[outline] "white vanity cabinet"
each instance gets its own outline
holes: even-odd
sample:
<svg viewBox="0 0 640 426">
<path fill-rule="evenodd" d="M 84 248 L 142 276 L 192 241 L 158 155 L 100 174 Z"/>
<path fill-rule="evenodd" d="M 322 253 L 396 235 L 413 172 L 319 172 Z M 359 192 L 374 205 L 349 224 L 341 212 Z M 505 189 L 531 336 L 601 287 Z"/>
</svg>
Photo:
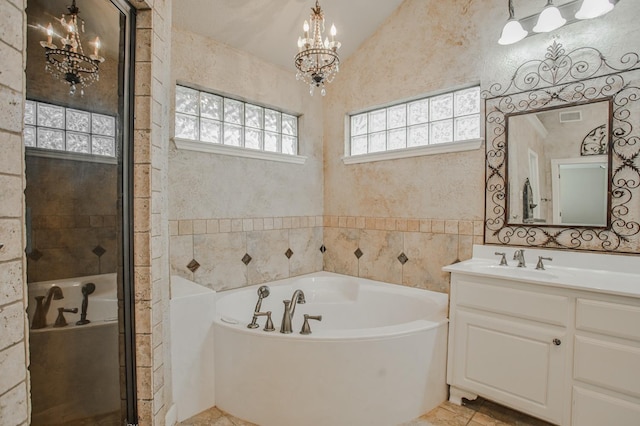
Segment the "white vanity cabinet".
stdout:
<svg viewBox="0 0 640 426">
<path fill-rule="evenodd" d="M 626 300 L 613 302 L 581 297 L 576 301 L 576 324 L 573 375 L 573 406 L 572 425 L 577 426 L 624 425 L 640 425 L 640 304 L 631 304 Z"/>
<path fill-rule="evenodd" d="M 582 270 L 572 265 L 566 268 L 548 267 L 546 271 L 537 271 L 533 268 L 498 267 L 498 259 L 476 259 L 474 247 L 474 259 L 444 268 L 451 273 L 449 346 L 447 373 L 451 401 L 459 404 L 462 397 L 473 399 L 480 396 L 558 425 L 585 426 L 640 426 L 640 266 L 640 257 L 626 257 L 627 263 L 634 264 L 635 273 L 625 273 Z M 595 256 L 607 256 L 589 254 L 586 261 L 593 261 Z M 560 259 L 567 255 L 557 254 Z"/>
<path fill-rule="evenodd" d="M 536 291 L 535 287 L 499 280 L 454 274 L 452 277 L 449 346 L 448 381 L 451 386 L 452 401 L 458 403 L 461 396 L 472 398 L 479 395 L 554 423 L 562 423 L 563 410 L 567 402 L 565 380 L 572 343 L 567 337 L 570 309 L 570 299 L 565 296 Z"/>
</svg>

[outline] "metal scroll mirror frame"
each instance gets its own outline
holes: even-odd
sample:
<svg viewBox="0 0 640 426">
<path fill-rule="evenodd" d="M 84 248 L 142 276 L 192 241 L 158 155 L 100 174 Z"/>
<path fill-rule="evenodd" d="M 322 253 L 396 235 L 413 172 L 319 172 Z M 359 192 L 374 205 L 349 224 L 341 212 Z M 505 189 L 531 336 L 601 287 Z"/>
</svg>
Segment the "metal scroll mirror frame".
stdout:
<svg viewBox="0 0 640 426">
<path fill-rule="evenodd" d="M 485 101 L 486 134 L 485 244 L 492 244 L 634 253 L 640 250 L 640 210 L 636 199 L 640 196 L 640 131 L 637 122 L 640 115 L 640 56 L 633 52 L 624 54 L 617 61 L 609 61 L 597 48 L 581 47 L 568 51 L 560 44 L 554 41 L 548 48 L 543 58 L 529 60 L 518 67 L 507 84 L 494 83 L 481 93 Z M 510 223 L 509 218 L 509 203 L 522 202 L 509 196 L 508 161 L 509 145 L 517 142 L 508 140 L 508 117 L 517 115 L 603 101 L 609 102 L 608 134 L 605 138 L 608 168 L 606 224 L 595 226 L 580 226 L 537 223 Z"/>
</svg>

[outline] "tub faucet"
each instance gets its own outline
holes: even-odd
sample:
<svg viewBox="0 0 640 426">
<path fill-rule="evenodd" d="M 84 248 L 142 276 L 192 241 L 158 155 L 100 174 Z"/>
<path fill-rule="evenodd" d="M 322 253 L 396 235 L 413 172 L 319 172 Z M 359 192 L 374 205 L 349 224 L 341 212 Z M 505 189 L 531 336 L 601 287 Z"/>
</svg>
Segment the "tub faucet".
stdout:
<svg viewBox="0 0 640 426">
<path fill-rule="evenodd" d="M 514 252 L 513 259 L 518 261 L 518 267 L 526 267 L 525 259 L 524 254 L 525 249 L 519 249 Z"/>
<path fill-rule="evenodd" d="M 284 312 L 280 332 L 286 334 L 292 333 L 292 320 L 294 315 L 296 304 L 302 304 L 306 303 L 305 298 L 303 291 L 298 289 L 294 291 L 291 300 L 283 300 L 284 306 Z"/>
<path fill-rule="evenodd" d="M 36 310 L 33 317 L 31 329 L 38 329 L 46 327 L 46 319 L 52 298 L 55 300 L 59 300 L 64 298 L 63 293 L 60 287 L 54 285 L 48 289 L 46 295 L 46 299 L 43 304 L 44 296 L 35 296 L 36 304 Z"/>
</svg>

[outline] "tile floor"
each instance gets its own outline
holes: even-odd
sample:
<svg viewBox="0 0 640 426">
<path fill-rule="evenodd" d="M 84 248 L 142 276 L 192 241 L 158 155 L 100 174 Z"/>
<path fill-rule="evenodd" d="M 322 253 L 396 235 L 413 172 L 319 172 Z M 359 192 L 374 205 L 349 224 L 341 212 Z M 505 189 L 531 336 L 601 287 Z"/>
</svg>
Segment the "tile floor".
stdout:
<svg viewBox="0 0 640 426">
<path fill-rule="evenodd" d="M 462 407 L 446 402 L 440 405 L 430 412 L 418 418 L 397 426 L 552 426 L 548 423 L 488 401 L 480 399 L 466 402 Z M 230 415 L 214 407 L 180 423 L 181 426 L 257 426 L 252 423 L 247 422 Z M 299 426 L 313 426 L 312 421 L 308 425 Z"/>
</svg>

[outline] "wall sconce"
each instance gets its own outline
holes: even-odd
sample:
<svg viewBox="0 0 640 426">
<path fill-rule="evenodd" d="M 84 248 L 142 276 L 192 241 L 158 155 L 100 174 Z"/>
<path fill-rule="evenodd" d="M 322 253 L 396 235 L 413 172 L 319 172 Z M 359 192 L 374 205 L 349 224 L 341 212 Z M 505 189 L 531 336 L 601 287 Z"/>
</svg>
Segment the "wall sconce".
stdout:
<svg viewBox="0 0 640 426">
<path fill-rule="evenodd" d="M 503 29 L 498 43 L 502 45 L 513 44 L 534 33 L 550 32 L 563 26 L 571 24 L 580 20 L 596 18 L 605 14 L 612 10 L 620 0 L 573 0 L 557 7 L 553 4 L 553 0 L 548 0 L 542 11 L 538 14 L 529 16 L 518 20 L 514 18 L 513 0 L 508 0 L 509 12 L 509 18 Z"/>
<path fill-rule="evenodd" d="M 546 5 L 540 14 L 536 25 L 533 29 L 533 31 L 538 33 L 545 32 L 550 32 L 563 26 L 567 21 L 562 16 L 558 8 L 554 6 L 552 0 L 548 0 Z"/>
</svg>

